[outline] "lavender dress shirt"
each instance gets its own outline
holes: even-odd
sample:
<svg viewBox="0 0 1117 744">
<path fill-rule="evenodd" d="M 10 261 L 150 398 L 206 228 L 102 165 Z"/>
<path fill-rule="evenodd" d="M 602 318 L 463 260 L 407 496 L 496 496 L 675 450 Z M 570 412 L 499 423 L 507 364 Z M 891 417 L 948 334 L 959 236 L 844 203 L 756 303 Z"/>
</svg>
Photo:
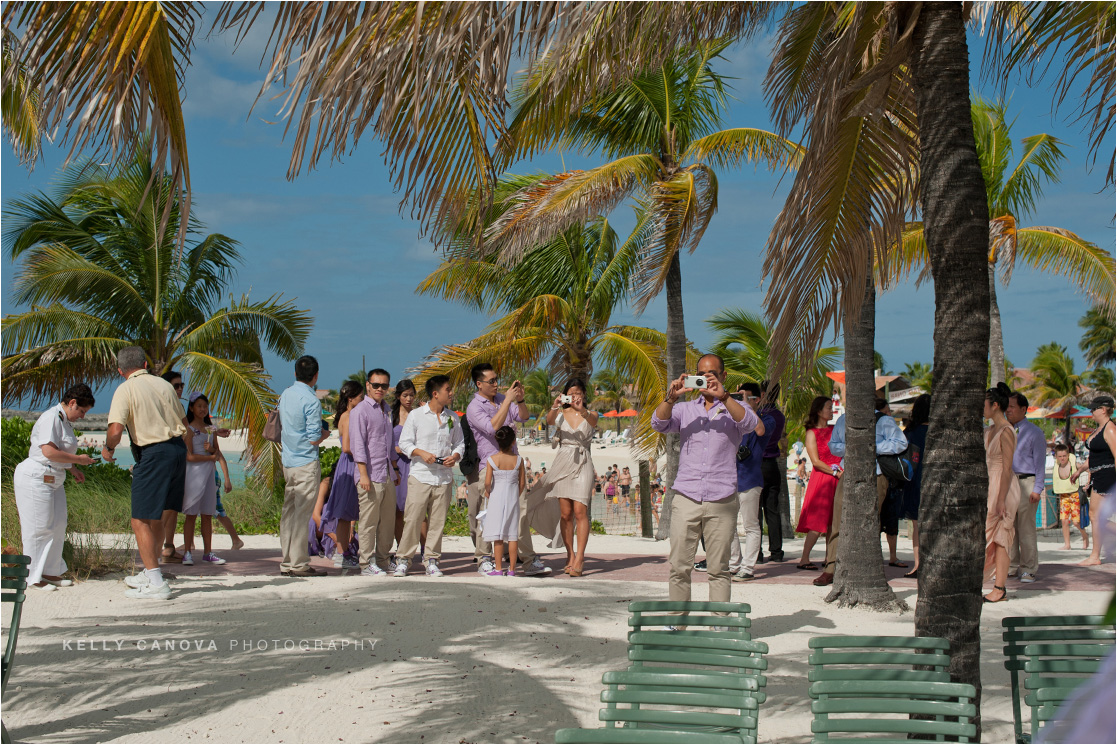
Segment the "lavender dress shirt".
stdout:
<svg viewBox="0 0 1117 744">
<path fill-rule="evenodd" d="M 365 462 L 370 481 L 381 483 L 389 479 L 389 465 L 395 458 L 393 434 L 394 430 L 390 408 L 383 402 L 378 406 L 367 396 L 350 412 L 349 427 L 350 447 L 354 464 Z M 359 468 L 354 467 L 354 479 L 359 483 L 360 475 Z"/>
<path fill-rule="evenodd" d="M 504 394 L 497 394 L 491 402 L 478 392 L 466 408 L 466 417 L 475 439 L 480 463 L 478 473 L 482 474 L 487 466 L 488 458 L 498 453 L 499 449 L 496 443 L 494 430 L 491 421 L 498 411 L 505 398 Z M 510 407 L 505 423 L 508 425 L 526 420 L 520 416 L 518 404 L 513 403 Z M 513 444 L 512 454 L 518 454 L 518 448 Z"/>
<path fill-rule="evenodd" d="M 1013 458 L 1013 469 L 1016 474 L 1035 475 L 1035 481 L 1033 493 L 1042 494 L 1045 487 L 1046 459 L 1046 442 L 1043 432 L 1039 427 L 1027 420 L 1022 420 L 1014 427 L 1017 433 L 1017 443 Z"/>
<path fill-rule="evenodd" d="M 695 502 L 721 500 L 737 493 L 736 453 L 744 435 L 754 430 L 758 422 L 757 414 L 745 406 L 745 415 L 740 422 L 734 420 L 723 403 L 719 401 L 707 411 L 702 395 L 692 400 L 675 404 L 670 419 L 664 420 L 653 414 L 651 425 L 659 433 L 679 433 L 681 442 L 679 467 L 672 489 Z"/>
</svg>

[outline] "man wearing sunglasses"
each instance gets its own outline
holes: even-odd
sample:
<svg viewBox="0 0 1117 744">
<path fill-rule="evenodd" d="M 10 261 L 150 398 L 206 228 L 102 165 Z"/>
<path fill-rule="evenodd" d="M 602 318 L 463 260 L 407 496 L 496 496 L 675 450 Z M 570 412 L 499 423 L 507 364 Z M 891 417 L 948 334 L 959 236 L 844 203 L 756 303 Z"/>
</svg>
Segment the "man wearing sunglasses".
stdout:
<svg viewBox="0 0 1117 744">
<path fill-rule="evenodd" d="M 390 386 L 390 374 L 385 370 L 378 368 L 368 372 L 365 398 L 350 412 L 349 437 L 357 484 L 359 511 L 358 523 L 361 575 L 369 577 L 385 575 L 388 567 L 389 554 L 394 538 L 396 500 L 395 489 L 400 479 L 394 447 L 391 410 L 384 400 Z"/>
<path fill-rule="evenodd" d="M 498 392 L 499 379 L 491 364 L 483 363 L 474 366 L 470 372 L 478 392 L 467 407 L 466 418 L 475 439 L 480 463 L 478 473 L 469 479 L 468 498 L 468 513 L 471 536 L 475 545 L 475 556 L 480 574 L 488 574 L 493 568 L 491 544 L 484 541 L 476 517 L 481 505 L 485 470 L 489 456 L 499 453 L 494 432 L 503 426 L 526 421 L 530 414 L 524 401 L 525 393 L 522 383 L 517 379 L 507 389 L 505 395 Z M 525 576 L 549 575 L 553 569 L 544 565 L 534 551 L 530 534 L 525 492 L 520 494 L 521 519 L 520 524 L 519 558 L 523 561 Z"/>
</svg>

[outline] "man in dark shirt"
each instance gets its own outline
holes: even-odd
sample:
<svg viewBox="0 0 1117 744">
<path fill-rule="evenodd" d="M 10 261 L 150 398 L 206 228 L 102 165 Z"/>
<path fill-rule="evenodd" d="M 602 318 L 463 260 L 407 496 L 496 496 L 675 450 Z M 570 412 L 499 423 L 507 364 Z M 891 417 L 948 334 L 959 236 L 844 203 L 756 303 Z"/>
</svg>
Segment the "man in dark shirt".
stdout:
<svg viewBox="0 0 1117 744">
<path fill-rule="evenodd" d="M 780 394 L 780 384 L 774 381 L 766 381 L 762 384 L 764 388 L 763 405 L 757 412 L 762 419 L 770 417 L 773 422 L 762 457 L 761 470 L 763 477 L 763 488 L 760 497 L 758 518 L 762 524 L 766 522 L 768 529 L 769 560 L 776 562 L 785 561 L 782 543 L 782 530 L 779 500 L 781 496 L 781 479 L 785 478 L 785 466 L 780 461 L 780 441 L 783 435 L 786 423 L 785 415 L 775 406 Z M 764 564 L 765 560 L 761 546 L 757 562 Z"/>
</svg>

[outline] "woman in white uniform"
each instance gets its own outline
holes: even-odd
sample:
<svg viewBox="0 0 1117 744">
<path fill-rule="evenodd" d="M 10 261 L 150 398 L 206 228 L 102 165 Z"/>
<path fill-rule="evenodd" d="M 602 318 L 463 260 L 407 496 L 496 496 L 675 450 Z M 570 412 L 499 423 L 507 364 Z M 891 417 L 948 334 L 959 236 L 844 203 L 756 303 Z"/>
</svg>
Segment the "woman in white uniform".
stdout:
<svg viewBox="0 0 1117 744">
<path fill-rule="evenodd" d="M 31 431 L 29 457 L 17 466 L 14 476 L 14 493 L 21 526 L 23 552 L 31 558 L 28 584 L 42 590 L 53 591 L 59 586 L 69 586 L 73 582 L 61 577 L 68 569 L 62 557 L 67 523 L 66 495 L 63 487 L 67 470 L 72 470 L 75 482 L 82 483 L 85 475 L 73 465 L 89 465 L 95 462 L 91 456 L 76 454 L 78 443 L 71 422 L 82 419 L 95 402 L 91 389 L 86 384 L 77 384 L 66 391 L 61 402 L 41 415 Z"/>
</svg>

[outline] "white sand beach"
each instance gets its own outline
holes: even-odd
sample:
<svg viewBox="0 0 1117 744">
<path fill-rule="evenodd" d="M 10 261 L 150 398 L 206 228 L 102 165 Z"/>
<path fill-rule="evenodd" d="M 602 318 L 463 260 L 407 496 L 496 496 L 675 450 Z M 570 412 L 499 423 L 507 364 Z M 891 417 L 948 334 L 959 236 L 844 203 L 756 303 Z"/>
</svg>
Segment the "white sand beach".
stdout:
<svg viewBox="0 0 1117 744">
<path fill-rule="evenodd" d="M 625 667 L 626 605 L 633 599 L 666 597 L 666 582 L 552 578 L 423 577 L 364 579 L 356 576 L 292 579 L 273 574 L 177 578 L 171 602 L 127 600 L 119 579 L 94 580 L 48 594 L 31 593 L 26 604 L 14 671 L 4 701 L 4 720 L 16 741 L 99 742 L 419 742 L 427 743 L 550 742 L 557 727 L 596 726 L 601 673 Z M 753 636 L 770 644 L 768 699 L 760 713 L 760 741 L 800 744 L 811 738 L 806 675 L 808 638 L 821 634 L 912 634 L 913 612 L 888 615 L 836 608 L 822 601 L 826 592 L 807 585 L 758 582 L 734 586 L 734 599 L 752 604 Z M 1032 590 L 1012 591 L 1012 601 L 986 607 L 982 619 L 985 742 L 1011 742 L 1011 707 L 999 640 L 1002 616 L 1103 612 L 1109 591 L 1052 591 L 1043 587 L 1042 579 Z M 638 538 L 593 536 L 592 555 L 666 555 L 667 544 Z M 1043 564 L 1079 559 L 1045 537 L 1041 544 Z M 276 537 L 248 537 L 248 548 L 279 550 Z M 226 552 L 229 538 L 219 534 L 214 543 L 232 562 L 245 553 Z M 446 553 L 466 552 L 468 539 L 449 538 Z M 915 590 L 898 587 L 897 594 L 914 605 Z M 706 583 L 697 583 L 694 599 L 705 599 Z M 910 557 L 910 545 L 901 540 L 901 554 Z"/>
</svg>

